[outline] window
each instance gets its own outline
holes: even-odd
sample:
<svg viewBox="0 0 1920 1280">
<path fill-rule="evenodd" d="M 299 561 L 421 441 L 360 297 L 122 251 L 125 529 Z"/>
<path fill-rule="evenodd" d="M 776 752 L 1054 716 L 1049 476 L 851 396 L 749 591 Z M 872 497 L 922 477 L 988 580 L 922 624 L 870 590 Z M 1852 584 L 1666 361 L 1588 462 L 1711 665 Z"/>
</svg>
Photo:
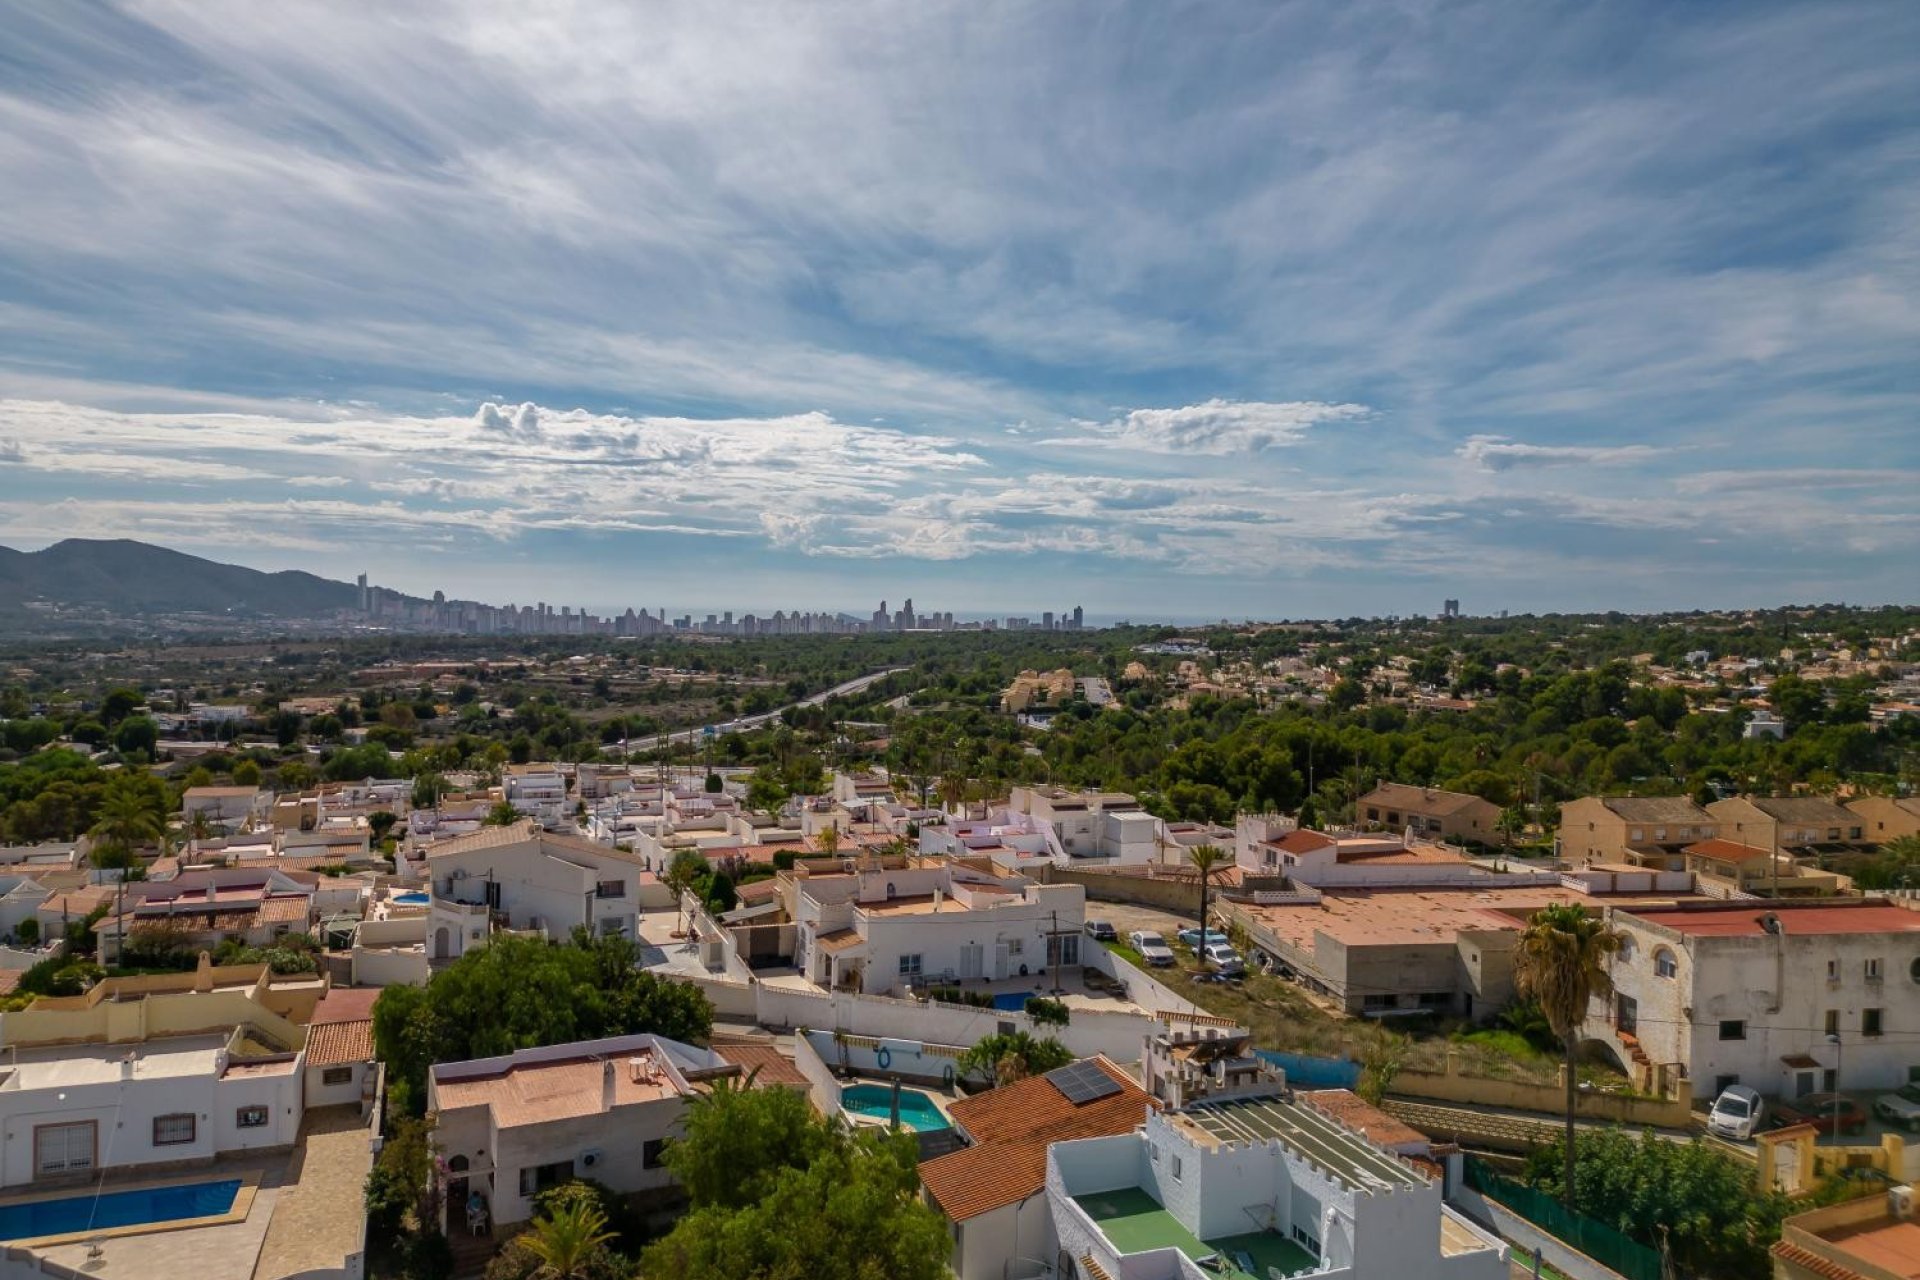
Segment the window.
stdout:
<svg viewBox="0 0 1920 1280">
<path fill-rule="evenodd" d="M 1920 983 L 1920 957 L 1916 957 L 1910 964 L 1909 971 L 1910 979 L 1916 983 Z"/>
<path fill-rule="evenodd" d="M 1048 937 L 1048 963 L 1055 965 L 1076 965 L 1080 963 L 1079 950 L 1080 939 L 1078 934 Z"/>
<path fill-rule="evenodd" d="M 1822 1091 L 1830 1093 L 1836 1091 L 1838 1079 L 1836 1068 L 1827 1068 L 1822 1071 Z"/>
<path fill-rule="evenodd" d="M 1654 968 L 1656 976 L 1671 979 L 1677 975 L 1677 963 L 1674 954 L 1669 950 L 1662 948 L 1656 951 L 1654 958 Z"/>
<path fill-rule="evenodd" d="M 262 1105 L 240 1107 L 236 1113 L 236 1127 L 243 1129 L 267 1127 L 270 1117 L 270 1109 Z"/>
<path fill-rule="evenodd" d="M 1453 1002 L 1453 992 L 1426 992 L 1419 995 L 1419 1005 L 1423 1008 L 1450 1008 Z"/>
<path fill-rule="evenodd" d="M 1363 1008 L 1367 1010 L 1380 1010 L 1397 1008 L 1398 1003 L 1397 996 L 1390 994 L 1368 994 L 1363 996 Z"/>
<path fill-rule="evenodd" d="M 1181 1180 L 1183 1174 L 1181 1157 L 1177 1154 L 1172 1154 L 1170 1158 L 1170 1165 L 1171 1175 L 1175 1181 Z"/>
<path fill-rule="evenodd" d="M 157 1146 L 180 1145 L 192 1144 L 196 1139 L 196 1116 L 192 1113 L 176 1113 L 154 1117 L 152 1128 L 152 1145 Z"/>
<path fill-rule="evenodd" d="M 1632 828 L 1629 834 L 1630 841 L 1635 843 L 1644 842 L 1644 828 Z"/>
<path fill-rule="evenodd" d="M 1829 1010 L 1825 1012 L 1824 1033 L 1828 1036 L 1838 1035 L 1839 1029 L 1839 1010 Z"/>
<path fill-rule="evenodd" d="M 1861 1031 L 1863 1036 L 1876 1038 L 1884 1035 L 1883 1024 L 1883 1010 L 1879 1008 L 1868 1008 L 1862 1010 L 1862 1024 Z"/>
<path fill-rule="evenodd" d="M 899 977 L 917 977 L 921 975 L 923 964 L 923 957 L 920 953 L 904 954 L 899 957 Z"/>
<path fill-rule="evenodd" d="M 665 1139 L 651 1139 L 643 1142 L 643 1169 L 653 1169 L 662 1167 L 661 1158 L 665 1143 Z"/>
<path fill-rule="evenodd" d="M 1621 934 L 1617 954 L 1621 961 L 1632 961 L 1635 951 L 1634 941 L 1630 935 Z"/>
<path fill-rule="evenodd" d="M 1870 982 L 1876 982 L 1881 980 L 1883 975 L 1883 960 L 1879 957 L 1873 957 L 1864 960 L 1864 971 L 1866 979 Z"/>
<path fill-rule="evenodd" d="M 600 920 L 600 931 L 603 936 L 625 936 L 625 922 L 621 918 L 615 917 Z"/>
<path fill-rule="evenodd" d="M 33 1129 L 37 1171 L 42 1174 L 54 1174 L 94 1168 L 97 1133 L 97 1121 L 37 1126 Z"/>
<path fill-rule="evenodd" d="M 1730 1087 L 1740 1082 L 1740 1078 L 1737 1074 L 1723 1074 L 1716 1076 L 1713 1091 L 1716 1097 Z"/>
<path fill-rule="evenodd" d="M 1829 982 L 1835 982 L 1839 981 L 1839 963 L 1837 959 L 1829 959 L 1827 962 L 1827 978 Z"/>
<path fill-rule="evenodd" d="M 1009 940 L 1007 944 L 1009 956 L 1019 956 L 1023 955 L 1024 939 L 1015 937 Z"/>
<path fill-rule="evenodd" d="M 519 1177 L 519 1189 L 522 1196 L 532 1197 L 542 1191 L 569 1181 L 573 1176 L 573 1164 L 570 1160 L 520 1169 Z"/>
<path fill-rule="evenodd" d="M 1369 807 L 1367 811 L 1368 820 L 1379 821 L 1379 810 L 1375 807 Z"/>
<path fill-rule="evenodd" d="M 1740 1041 L 1746 1039 L 1746 1023 L 1742 1020 L 1721 1020 L 1719 1024 L 1719 1040 L 1724 1041 Z"/>
<path fill-rule="evenodd" d="M 322 1084 L 329 1086 L 345 1085 L 351 1083 L 353 1076 L 353 1069 L 349 1066 L 326 1067 L 322 1073 Z"/>
<path fill-rule="evenodd" d="M 618 898 L 624 898 L 626 894 L 626 882 L 623 880 L 597 881 L 594 895 L 599 899 Z"/>
</svg>

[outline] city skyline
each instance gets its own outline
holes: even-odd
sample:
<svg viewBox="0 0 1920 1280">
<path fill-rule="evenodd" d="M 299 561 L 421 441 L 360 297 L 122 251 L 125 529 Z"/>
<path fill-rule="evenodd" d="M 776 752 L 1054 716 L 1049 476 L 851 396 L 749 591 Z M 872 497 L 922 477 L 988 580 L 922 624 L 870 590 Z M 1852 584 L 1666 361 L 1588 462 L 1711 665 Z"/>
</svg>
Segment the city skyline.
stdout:
<svg viewBox="0 0 1920 1280">
<path fill-rule="evenodd" d="M 1477 613 L 1710 608 L 1912 599 L 1920 545 L 1914 351 L 1920 350 L 1920 107 L 1912 93 L 1920 11 L 1898 3 L 1582 10 L 1354 5 L 1332 14 L 1261 6 L 789 9 L 759 15 L 583 2 L 560 24 L 505 4 L 384 11 L 156 3 L 18 8 L 0 81 L 10 213 L 0 241 L 0 544 L 29 550 L 69 536 L 136 538 L 228 561 L 482 599 L 844 609 L 912 591 L 960 614 L 1023 612 L 1068 597 L 1101 619 L 1429 614 L 1456 596 Z"/>
</svg>

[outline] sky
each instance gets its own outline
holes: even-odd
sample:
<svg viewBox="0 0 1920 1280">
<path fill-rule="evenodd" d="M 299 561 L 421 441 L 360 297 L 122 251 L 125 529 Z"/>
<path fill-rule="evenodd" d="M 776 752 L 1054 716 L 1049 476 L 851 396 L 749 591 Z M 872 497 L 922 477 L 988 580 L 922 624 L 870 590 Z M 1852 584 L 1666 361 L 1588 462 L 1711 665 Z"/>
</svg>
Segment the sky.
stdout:
<svg viewBox="0 0 1920 1280">
<path fill-rule="evenodd" d="M 133 537 L 224 560 L 492 601 L 680 609 L 918 609 L 1203 618 L 1471 612 L 1920 601 L 1920 4 L 1096 3 L 691 4 L 163 0 L 127 4 L 0 2 L 0 544 L 29 550 L 68 537 Z"/>
</svg>

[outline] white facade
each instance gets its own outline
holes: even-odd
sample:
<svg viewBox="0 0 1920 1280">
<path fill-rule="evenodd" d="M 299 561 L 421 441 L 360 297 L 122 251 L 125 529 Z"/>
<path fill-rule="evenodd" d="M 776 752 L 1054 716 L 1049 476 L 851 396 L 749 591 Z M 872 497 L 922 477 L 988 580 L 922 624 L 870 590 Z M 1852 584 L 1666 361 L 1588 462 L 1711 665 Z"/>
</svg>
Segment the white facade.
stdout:
<svg viewBox="0 0 1920 1280">
<path fill-rule="evenodd" d="M 508 765 L 502 777 L 503 798 L 518 812 L 534 818 L 546 825 L 558 825 L 566 819 L 569 811 L 566 780 L 557 765 Z"/>
<path fill-rule="evenodd" d="M 577 926 L 586 925 L 597 935 L 636 936 L 642 866 L 634 855 L 583 839 L 537 832 L 524 822 L 513 827 L 488 829 L 429 849 L 427 860 L 431 886 L 427 941 L 433 959 L 453 958 L 487 937 L 495 920 L 516 930 L 543 930 L 551 937 L 565 937 Z"/>
<path fill-rule="evenodd" d="M 1448 1280 L 1506 1280 L 1508 1247 L 1443 1206 L 1440 1185 L 1312 1108 L 1275 1099 L 1244 1099 L 1175 1114 L 1152 1113 L 1141 1131 L 1123 1136 L 1054 1144 L 1049 1150 L 1048 1195 L 1061 1257 L 1073 1260 L 1074 1275 L 1083 1276 L 1077 1260 L 1090 1255 L 1108 1275 L 1138 1280 L 1205 1280 L 1209 1275 L 1184 1248 L 1173 1244 L 1123 1255 L 1075 1198 L 1139 1190 L 1171 1215 L 1198 1243 L 1265 1231 L 1286 1239 L 1318 1261 L 1291 1273 L 1354 1280 L 1406 1280 L 1410 1277 L 1444 1277 Z M 1219 1140 L 1193 1119 L 1239 1107 L 1267 1108 L 1294 1137 Z"/>
<path fill-rule="evenodd" d="M 998 878 L 961 868 L 935 866 L 861 870 L 839 875 L 810 876 L 799 883 L 795 962 L 805 976 L 826 987 L 841 987 L 857 979 L 860 989 L 871 994 L 935 983 L 1031 976 L 1045 972 L 1051 959 L 1063 966 L 1078 965 L 1086 895 L 1080 885 L 1041 885 L 1019 878 Z"/>
<path fill-rule="evenodd" d="M 1583 1031 L 1632 1067 L 1642 1054 L 1647 1068 L 1686 1074 L 1695 1098 L 1711 1098 L 1731 1082 L 1787 1099 L 1813 1091 L 1890 1089 L 1907 1083 L 1920 1064 L 1920 914 L 1891 904 L 1857 900 L 1847 904 L 1753 902 L 1701 912 L 1673 910 L 1613 911 L 1609 921 L 1627 940 L 1613 961 L 1614 998 L 1604 1006 L 1596 1000 Z M 1762 920 L 1779 920 L 1779 932 L 1769 932 Z M 1827 1040 L 1829 1028 L 1841 1039 L 1838 1049 Z"/>
</svg>

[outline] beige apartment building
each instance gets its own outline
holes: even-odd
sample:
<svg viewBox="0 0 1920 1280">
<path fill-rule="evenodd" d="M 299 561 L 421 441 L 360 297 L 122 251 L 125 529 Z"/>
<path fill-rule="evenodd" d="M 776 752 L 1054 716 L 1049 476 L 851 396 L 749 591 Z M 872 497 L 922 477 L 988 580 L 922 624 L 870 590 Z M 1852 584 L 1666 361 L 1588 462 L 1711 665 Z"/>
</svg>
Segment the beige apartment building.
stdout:
<svg viewBox="0 0 1920 1280">
<path fill-rule="evenodd" d="M 1719 828 L 1717 834 L 1739 843 L 1802 857 L 1868 852 L 1879 842 L 1868 831 L 1865 817 L 1823 797 L 1737 797 L 1715 802 L 1707 808 Z"/>
<path fill-rule="evenodd" d="M 1390 782 L 1382 783 L 1357 801 L 1357 817 L 1360 822 L 1397 830 L 1412 827 L 1416 834 L 1427 838 L 1495 844 L 1501 808 L 1475 795 Z"/>
<path fill-rule="evenodd" d="M 1874 796 L 1850 800 L 1845 807 L 1860 818 L 1866 839 L 1881 843 L 1906 836 L 1920 835 L 1920 797 L 1896 797 Z"/>
<path fill-rule="evenodd" d="M 1559 834 L 1559 856 L 1578 868 L 1600 864 L 1624 864 L 1673 871 L 1686 870 L 1686 847 L 1723 834 L 1715 816 L 1686 797 L 1584 797 L 1562 806 Z"/>
</svg>

